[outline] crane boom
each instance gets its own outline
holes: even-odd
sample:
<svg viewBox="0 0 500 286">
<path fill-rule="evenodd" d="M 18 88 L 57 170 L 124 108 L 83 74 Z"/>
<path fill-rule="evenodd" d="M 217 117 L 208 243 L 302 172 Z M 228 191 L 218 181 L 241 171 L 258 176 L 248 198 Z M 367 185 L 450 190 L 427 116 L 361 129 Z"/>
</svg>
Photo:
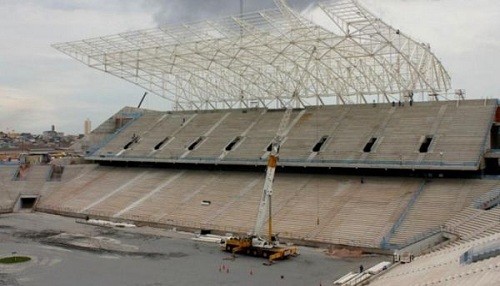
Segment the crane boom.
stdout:
<svg viewBox="0 0 500 286">
<path fill-rule="evenodd" d="M 298 98 L 299 90 L 303 87 L 305 80 L 305 71 L 300 77 L 298 83 L 293 92 L 291 100 L 286 107 L 286 110 L 282 118 L 277 132 L 271 143 L 271 150 L 268 158 L 266 174 L 261 201 L 259 205 L 257 218 L 253 234 L 258 237 L 260 236 L 262 227 L 266 220 L 266 215 L 268 218 L 268 238 L 271 242 L 272 234 L 272 207 L 271 200 L 273 191 L 272 187 L 279 154 L 279 150 L 282 142 L 287 132 L 291 114 L 293 110 L 292 105 L 293 101 Z M 307 70 L 310 63 L 316 51 L 316 47 L 314 46 L 304 69 Z"/>
<path fill-rule="evenodd" d="M 269 229 L 268 233 L 269 239 L 271 239 L 272 233 L 272 222 L 271 218 L 272 210 L 271 199 L 273 190 L 272 187 L 279 154 L 279 149 L 289 123 L 293 108 L 289 105 L 284 114 L 281 121 L 276 135 L 271 144 L 271 150 L 268 157 L 266 175 L 261 200 L 259 205 L 258 214 L 253 234 L 259 237 L 262 227 L 266 220 L 266 216 L 268 216 L 268 221 Z"/>
<path fill-rule="evenodd" d="M 277 239 L 273 237 L 272 224 L 272 205 L 271 201 L 273 190 L 273 184 L 275 172 L 279 156 L 279 151 L 282 143 L 289 129 L 289 125 L 291 114 L 293 110 L 292 103 L 298 99 L 299 90 L 302 89 L 305 83 L 306 72 L 304 72 L 298 80 L 297 85 L 293 91 L 292 98 L 286 105 L 286 109 L 279 126 L 276 134 L 271 143 L 271 149 L 268 156 L 266 174 L 261 200 L 259 205 L 257 217 L 254 229 L 251 236 L 241 237 L 231 237 L 221 242 L 224 246 L 225 250 L 233 253 L 243 253 L 268 258 L 270 263 L 275 260 L 280 259 L 284 259 L 290 256 L 298 255 L 298 251 L 297 247 L 281 245 Z M 268 221 L 268 239 L 261 238 L 261 230 L 266 221 L 266 216 Z M 314 47 L 308 60 L 305 67 L 306 71 L 316 51 L 316 47 Z M 275 0 L 284 2 L 284 0 Z"/>
</svg>

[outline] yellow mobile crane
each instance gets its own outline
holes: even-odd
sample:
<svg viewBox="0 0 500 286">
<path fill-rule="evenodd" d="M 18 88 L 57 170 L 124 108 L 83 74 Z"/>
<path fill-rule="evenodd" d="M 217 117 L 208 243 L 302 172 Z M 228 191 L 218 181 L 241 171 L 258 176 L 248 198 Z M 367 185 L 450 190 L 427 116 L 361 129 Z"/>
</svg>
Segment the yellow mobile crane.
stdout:
<svg viewBox="0 0 500 286">
<path fill-rule="evenodd" d="M 272 189 L 274 177 L 279 155 L 280 146 L 286 134 L 291 115 L 293 109 L 290 103 L 289 103 L 281 121 L 276 135 L 271 143 L 272 148 L 268 157 L 266 174 L 261 201 L 260 202 L 256 223 L 252 234 L 247 236 L 239 237 L 231 237 L 223 241 L 222 244 L 225 250 L 234 254 L 239 253 L 267 258 L 271 264 L 275 260 L 284 259 L 290 256 L 294 256 L 299 254 L 297 247 L 280 244 L 276 236 L 273 235 L 272 226 L 272 204 L 271 200 L 273 191 Z M 295 89 L 292 96 L 292 101 L 298 98 L 299 90 L 304 83 L 304 77 L 306 72 L 304 72 Z M 268 234 L 266 239 L 261 236 L 261 230 L 266 220 L 266 215 L 268 223 Z M 306 64 L 306 70 L 317 48 L 314 47 Z"/>
<path fill-rule="evenodd" d="M 292 107 L 288 107 L 281 121 L 278 133 L 275 137 L 272 143 L 272 149 L 268 157 L 266 176 L 257 218 L 254 230 L 251 235 L 242 237 L 231 237 L 222 242 L 225 250 L 232 253 L 241 253 L 261 257 L 268 258 L 269 262 L 298 254 L 298 247 L 290 246 L 280 244 L 276 236 L 273 235 L 272 226 L 272 206 L 271 202 L 273 181 L 278 159 L 280 145 L 292 111 Z M 266 216 L 268 216 L 268 235 L 266 239 L 261 236 L 261 230 L 266 220 Z"/>
</svg>

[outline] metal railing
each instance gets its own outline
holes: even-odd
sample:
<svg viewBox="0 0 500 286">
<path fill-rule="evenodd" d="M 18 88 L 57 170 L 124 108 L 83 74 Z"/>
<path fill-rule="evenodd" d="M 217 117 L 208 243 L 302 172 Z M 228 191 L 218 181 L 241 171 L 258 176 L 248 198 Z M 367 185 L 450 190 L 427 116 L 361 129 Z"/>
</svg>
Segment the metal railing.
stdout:
<svg viewBox="0 0 500 286">
<path fill-rule="evenodd" d="M 483 209 L 488 208 L 496 204 L 500 203 L 500 189 L 495 189 L 478 198 L 474 200 L 473 204 L 474 208 L 479 209 Z"/>
<path fill-rule="evenodd" d="M 385 160 L 366 160 L 344 159 L 331 160 L 317 159 L 313 160 L 299 159 L 286 159 L 280 158 L 280 165 L 287 166 L 304 166 L 319 167 L 344 166 L 364 168 L 364 167 L 373 168 L 378 166 L 382 167 L 414 169 L 420 169 L 424 167 L 441 169 L 452 168 L 466 168 L 469 169 L 479 167 L 479 161 L 452 162 L 432 161 L 411 161 Z M 265 165 L 266 161 L 261 159 L 239 158 L 225 158 L 221 160 L 217 157 L 195 157 L 191 156 L 183 158 L 174 155 L 167 157 L 159 158 L 140 156 L 135 156 L 130 154 L 116 158 L 115 154 L 95 156 L 95 153 L 85 158 L 92 160 L 109 160 L 114 157 L 118 161 L 135 161 L 161 163 L 180 163 L 203 164 L 231 164 L 240 163 L 248 165 Z"/>
<path fill-rule="evenodd" d="M 47 182 L 50 181 L 51 181 L 52 175 L 54 171 L 54 165 L 50 165 L 50 167 L 46 174 L 45 178 Z"/>
<path fill-rule="evenodd" d="M 12 175 L 12 179 L 10 180 L 14 181 L 18 181 L 19 179 L 21 168 L 21 166 L 18 166 L 15 170 Z"/>
<path fill-rule="evenodd" d="M 413 206 L 422 192 L 423 192 L 425 186 L 427 182 L 425 179 L 420 185 L 417 191 L 415 192 L 405 208 L 399 217 L 393 225 L 388 233 L 384 236 L 380 245 L 381 248 L 386 249 L 391 245 L 390 241 L 392 237 L 403 222 L 406 218 L 410 210 Z"/>
<path fill-rule="evenodd" d="M 443 231 L 443 227 L 439 226 L 428 230 L 422 233 L 416 235 L 408 239 L 401 243 L 388 243 L 388 241 L 385 245 L 384 244 L 385 248 L 381 246 L 381 248 L 385 249 L 401 249 L 409 246 L 423 240 L 435 235 Z"/>
<path fill-rule="evenodd" d="M 468 250 L 462 255 L 460 257 L 460 264 L 468 264 L 476 262 L 490 258 L 496 256 L 500 254 L 500 239 L 495 239 L 497 240 L 490 241 L 482 245 L 474 246 Z"/>
</svg>

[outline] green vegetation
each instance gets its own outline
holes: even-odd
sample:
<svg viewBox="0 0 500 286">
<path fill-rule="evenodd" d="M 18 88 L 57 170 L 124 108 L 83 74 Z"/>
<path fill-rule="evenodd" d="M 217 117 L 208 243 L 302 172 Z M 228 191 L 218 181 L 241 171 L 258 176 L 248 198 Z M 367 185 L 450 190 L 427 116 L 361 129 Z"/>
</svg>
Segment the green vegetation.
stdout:
<svg viewBox="0 0 500 286">
<path fill-rule="evenodd" d="M 6 264 L 21 263 L 26 262 L 31 260 L 31 258 L 26 256 L 12 256 L 10 257 L 0 258 L 0 264 Z"/>
</svg>

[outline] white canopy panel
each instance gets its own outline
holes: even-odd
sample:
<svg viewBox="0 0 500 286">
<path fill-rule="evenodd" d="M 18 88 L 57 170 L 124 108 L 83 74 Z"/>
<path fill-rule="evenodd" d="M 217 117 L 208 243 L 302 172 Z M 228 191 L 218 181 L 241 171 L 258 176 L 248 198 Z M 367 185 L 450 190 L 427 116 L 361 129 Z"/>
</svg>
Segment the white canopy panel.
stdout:
<svg viewBox="0 0 500 286">
<path fill-rule="evenodd" d="M 411 100 L 414 94 L 421 93 L 425 99 L 431 98 L 436 100 L 450 89 L 450 77 L 428 45 L 414 41 L 408 36 L 381 21 L 354 0 L 321 1 L 300 14 L 287 6 L 285 0 L 275 0 L 277 8 L 214 20 L 136 31 L 66 43 L 54 44 L 55 48 L 89 66 L 127 80 L 173 102 L 176 110 L 242 108 L 258 106 L 281 107 L 293 100 L 296 107 L 316 104 L 359 103 L 386 101 Z"/>
</svg>

